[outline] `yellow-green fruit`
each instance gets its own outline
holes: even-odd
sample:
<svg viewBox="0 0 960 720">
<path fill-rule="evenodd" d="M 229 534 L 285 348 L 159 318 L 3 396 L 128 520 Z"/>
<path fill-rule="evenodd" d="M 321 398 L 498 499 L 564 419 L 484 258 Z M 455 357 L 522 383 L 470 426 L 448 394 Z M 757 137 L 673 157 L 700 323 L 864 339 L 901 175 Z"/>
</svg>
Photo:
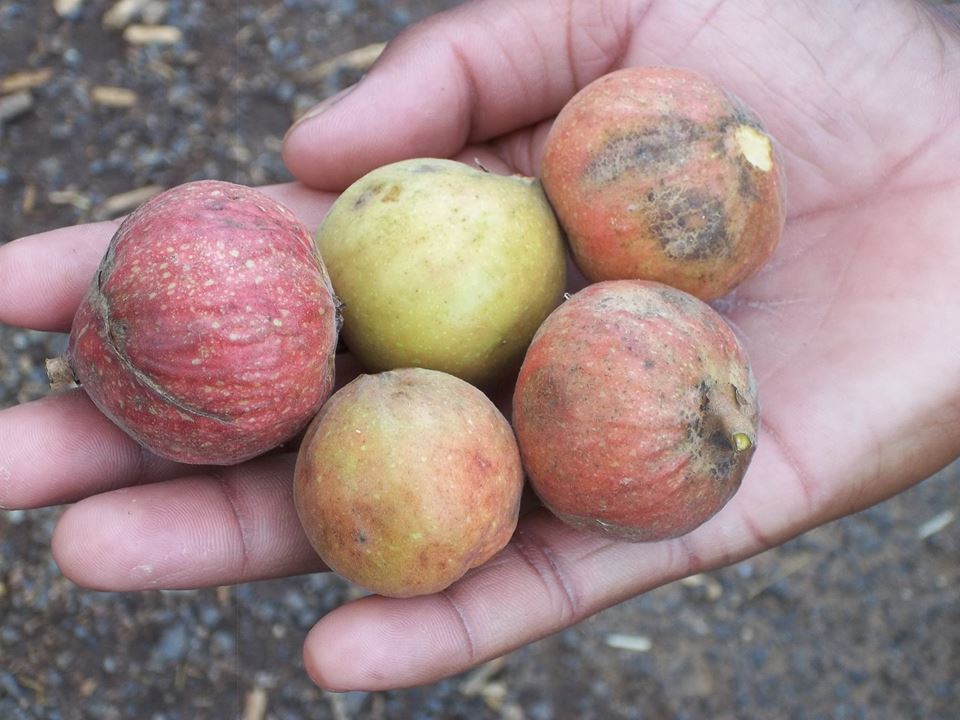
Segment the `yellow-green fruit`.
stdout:
<svg viewBox="0 0 960 720">
<path fill-rule="evenodd" d="M 387 165 L 368 173 L 345 191 L 332 207 L 317 234 L 317 243 L 343 307 L 343 340 L 369 372 L 406 367 L 423 367 L 447 372 L 477 385 L 489 385 L 517 368 L 536 329 L 561 300 L 566 278 L 565 251 L 561 231 L 538 181 L 529 177 L 496 175 L 458 162 L 438 159 L 414 159 Z"/>
<path fill-rule="evenodd" d="M 409 368 L 372 375 L 362 375 L 332 395 L 310 426 L 301 445 L 294 474 L 294 504 L 310 544 L 329 567 L 355 583 L 382 595 L 408 597 L 442 591 L 471 568 L 481 565 L 506 545 L 516 528 L 524 474 L 514 433 L 505 417 L 479 389 L 448 374 L 420 368 Z"/>
</svg>

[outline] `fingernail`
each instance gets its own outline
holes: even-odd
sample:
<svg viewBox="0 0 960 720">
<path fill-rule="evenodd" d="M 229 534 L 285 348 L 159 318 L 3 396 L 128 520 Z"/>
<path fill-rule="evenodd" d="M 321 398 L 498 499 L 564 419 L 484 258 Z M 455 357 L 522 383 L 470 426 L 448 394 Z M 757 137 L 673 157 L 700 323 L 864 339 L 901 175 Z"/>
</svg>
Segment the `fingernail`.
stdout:
<svg viewBox="0 0 960 720">
<path fill-rule="evenodd" d="M 353 84 L 343 89 L 331 96 L 325 99 L 310 109 L 297 119 L 287 131 L 287 135 L 304 122 L 320 115 L 328 110 L 337 104 L 356 88 L 357 84 Z"/>
</svg>

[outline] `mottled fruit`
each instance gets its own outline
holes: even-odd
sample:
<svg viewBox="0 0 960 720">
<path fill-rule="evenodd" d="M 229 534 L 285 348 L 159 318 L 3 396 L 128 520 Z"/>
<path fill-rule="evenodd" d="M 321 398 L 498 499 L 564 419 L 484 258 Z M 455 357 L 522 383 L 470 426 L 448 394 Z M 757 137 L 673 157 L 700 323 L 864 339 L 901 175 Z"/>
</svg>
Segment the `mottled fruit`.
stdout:
<svg viewBox="0 0 960 720">
<path fill-rule="evenodd" d="M 538 181 L 526 177 L 497 175 L 458 162 L 435 159 L 414 159 L 380 167 L 361 178 L 344 192 L 329 211 L 316 239 L 344 308 L 343 336 L 347 346 L 369 372 L 406 367 L 424 367 L 444 371 L 479 385 L 489 385 L 518 369 L 524 352 L 538 325 L 561 300 L 565 282 L 565 250 L 559 226 Z"/>
<path fill-rule="evenodd" d="M 337 332 L 337 306 L 324 266 L 305 227 L 286 208 L 255 190 L 221 181 L 200 181 L 178 186 L 151 199 L 126 218 L 117 231 L 75 316 L 65 357 L 50 363 L 52 380 L 76 380 L 102 412 L 146 448 L 163 457 L 187 463 L 232 464 L 268 451 L 303 429 L 332 390 Z"/>
<path fill-rule="evenodd" d="M 712 81 L 687 69 L 658 67 L 636 67 L 613 72 L 594 81 L 576 94 L 560 112 L 547 137 L 542 165 L 543 185 L 568 236 L 578 266 L 591 281 L 634 278 L 660 281 L 705 299 L 719 298 L 755 272 L 770 258 L 784 225 L 783 176 L 773 142 L 751 110 Z"/>
<path fill-rule="evenodd" d="M 509 541 L 517 522 L 523 478 L 518 448 L 510 424 L 481 391 L 456 377 L 437 371 L 415 368 L 360 376 L 334 394 L 308 429 L 297 460 L 293 494 L 299 517 L 313 548 L 330 568 L 357 584 L 386 596 L 405 597 L 441 591 L 470 569 L 485 562 Z"/>
<path fill-rule="evenodd" d="M 652 281 L 597 282 L 574 295 L 548 317 L 531 344 L 520 372 L 513 401 L 513 418 L 525 468 L 539 497 L 552 512 L 571 525 L 632 541 L 652 541 L 684 535 L 714 515 L 737 490 L 756 446 L 758 427 L 757 391 L 744 349 L 723 319 L 706 304 L 680 290 Z"/>
</svg>

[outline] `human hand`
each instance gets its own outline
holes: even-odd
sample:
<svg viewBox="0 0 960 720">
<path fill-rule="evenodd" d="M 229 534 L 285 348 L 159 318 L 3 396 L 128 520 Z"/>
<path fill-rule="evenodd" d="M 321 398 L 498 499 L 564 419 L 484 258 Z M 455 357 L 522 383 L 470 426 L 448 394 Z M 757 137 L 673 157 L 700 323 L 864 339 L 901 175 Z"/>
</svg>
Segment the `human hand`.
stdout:
<svg viewBox="0 0 960 720">
<path fill-rule="evenodd" d="M 338 689 L 395 687 L 429 682 L 517 647 L 654 586 L 750 556 L 830 519 L 867 507 L 922 479 L 960 454 L 960 355 L 954 279 L 960 269 L 960 252 L 951 236 L 960 199 L 960 138 L 957 108 L 958 40 L 916 5 L 893 1 L 867 8 L 833 5 L 811 9 L 799 0 L 773 3 L 550 2 L 509 3 L 486 0 L 434 18 L 399 37 L 368 76 L 324 115 L 303 121 L 286 139 L 285 158 L 292 171 L 307 184 L 335 192 L 374 166 L 413 155 L 480 157 L 486 167 L 535 174 L 550 119 L 575 90 L 599 75 L 623 65 L 673 64 L 703 71 L 748 101 L 781 143 L 788 183 L 788 224 L 781 245 L 768 268 L 716 305 L 742 331 L 759 383 L 763 414 L 758 450 L 740 491 L 722 513 L 685 538 L 654 544 L 623 544 L 568 529 L 541 509 L 526 513 L 509 548 L 442 594 L 405 600 L 368 597 L 335 610 L 319 622 L 304 645 L 307 668 L 319 685 Z M 54 536 L 54 551 L 64 573 L 83 585 L 120 590 L 219 584 L 319 569 L 319 564 L 304 540 L 290 502 L 291 455 L 272 455 L 232 469 L 185 468 L 145 454 L 76 391 L 0 412 L 0 506 L 23 507 L 87 498 L 66 512 Z M 114 227 L 102 223 L 35 236 L 0 248 L 0 321 L 42 329 L 65 329 Z M 315 227 L 333 196 L 289 185 L 272 191 Z"/>
</svg>

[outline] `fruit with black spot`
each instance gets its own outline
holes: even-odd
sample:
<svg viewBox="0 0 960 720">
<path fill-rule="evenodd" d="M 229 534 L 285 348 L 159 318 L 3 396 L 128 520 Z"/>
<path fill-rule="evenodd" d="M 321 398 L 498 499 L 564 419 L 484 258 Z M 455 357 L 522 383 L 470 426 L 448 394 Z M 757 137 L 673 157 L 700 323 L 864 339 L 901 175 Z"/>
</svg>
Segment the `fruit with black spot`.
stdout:
<svg viewBox="0 0 960 720">
<path fill-rule="evenodd" d="M 705 300 L 723 296 L 762 267 L 776 248 L 784 223 L 784 189 L 782 171 L 773 140 L 747 105 L 707 78 L 687 69 L 663 67 L 633 67 L 607 74 L 584 87 L 562 108 L 547 137 L 542 165 L 543 185 L 569 238 L 577 264 L 589 280 L 648 279 L 670 284 Z"/>
<path fill-rule="evenodd" d="M 649 281 L 626 280 L 595 283 L 575 294 L 549 316 L 533 340 L 521 368 L 513 400 L 513 420 L 526 472 L 537 495 L 554 514 L 573 526 L 632 541 L 656 541 L 686 534 L 713 516 L 736 493 L 756 447 L 759 421 L 757 389 L 745 351 L 727 323 L 705 303 L 675 288 Z"/>
</svg>

